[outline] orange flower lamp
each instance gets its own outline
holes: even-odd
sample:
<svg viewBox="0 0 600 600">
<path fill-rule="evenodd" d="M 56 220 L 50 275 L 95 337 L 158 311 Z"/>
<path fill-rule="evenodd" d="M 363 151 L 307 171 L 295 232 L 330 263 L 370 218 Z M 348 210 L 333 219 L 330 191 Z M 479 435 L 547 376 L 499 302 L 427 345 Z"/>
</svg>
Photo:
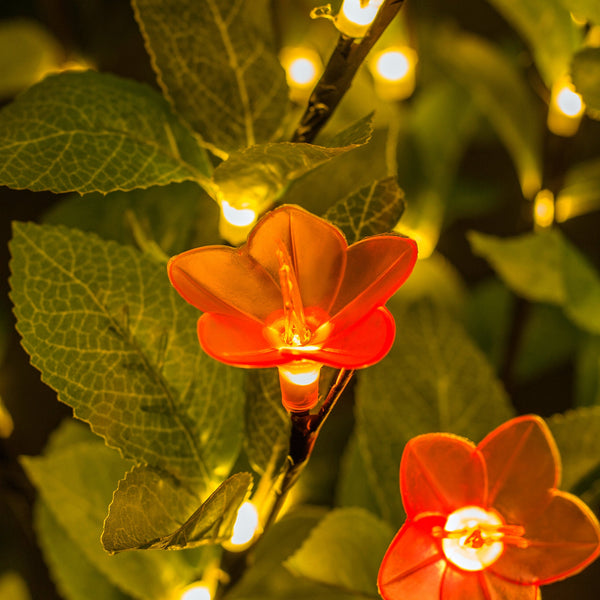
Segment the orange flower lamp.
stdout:
<svg viewBox="0 0 600 600">
<path fill-rule="evenodd" d="M 383 358 L 393 343 L 395 328 L 393 317 L 383 305 L 408 277 L 416 261 L 417 249 L 414 241 L 393 234 L 372 236 L 348 246 L 342 233 L 330 223 L 296 206 L 285 205 L 267 214 L 259 221 L 242 247 L 210 246 L 190 250 L 172 258 L 168 266 L 169 279 L 184 299 L 204 313 L 198 321 L 199 340 L 204 350 L 219 361 L 241 367 L 278 367 L 284 407 L 291 411 L 309 411 L 318 401 L 319 373 L 322 365 L 351 369 L 369 366 Z"/>
<path fill-rule="evenodd" d="M 447 434 L 428 434 L 416 437 L 407 444 L 400 465 L 400 486 L 407 519 L 387 551 L 380 568 L 378 586 L 384 600 L 510 600 L 537 600 L 540 586 L 576 574 L 600 554 L 600 526 L 591 510 L 575 496 L 557 489 L 560 475 L 559 455 L 552 435 L 542 419 L 534 416 L 525 416 L 511 420 L 492 432 L 477 446 L 463 438 Z"/>
</svg>

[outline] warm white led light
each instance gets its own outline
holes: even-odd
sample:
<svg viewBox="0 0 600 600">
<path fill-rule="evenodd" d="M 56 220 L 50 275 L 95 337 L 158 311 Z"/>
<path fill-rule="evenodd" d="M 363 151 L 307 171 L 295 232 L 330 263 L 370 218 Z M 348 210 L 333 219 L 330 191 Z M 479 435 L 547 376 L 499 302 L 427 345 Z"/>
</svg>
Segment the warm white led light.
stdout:
<svg viewBox="0 0 600 600">
<path fill-rule="evenodd" d="M 230 205 L 227 201 L 223 200 L 221 203 L 221 208 L 224 219 L 232 225 L 239 227 L 246 227 L 252 224 L 256 220 L 257 216 L 256 212 L 249 208 L 238 209 Z"/>
<path fill-rule="evenodd" d="M 376 60 L 376 70 L 379 76 L 383 79 L 392 82 L 396 82 L 401 80 L 407 76 L 411 67 L 411 62 L 406 53 L 400 50 L 389 50 L 381 53 Z"/>
<path fill-rule="evenodd" d="M 534 202 L 534 209 L 533 213 L 536 226 L 544 228 L 551 226 L 554 221 L 555 215 L 555 205 L 553 193 L 549 190 L 541 190 L 536 196 Z"/>
<path fill-rule="evenodd" d="M 581 96 L 576 92 L 572 83 L 568 77 L 564 77 L 559 80 L 553 85 L 548 111 L 547 125 L 550 130 L 557 135 L 568 137 L 574 135 L 578 129 L 586 108 Z"/>
<path fill-rule="evenodd" d="M 311 368 L 305 371 L 291 370 L 284 367 L 279 367 L 280 374 L 292 383 L 301 386 L 310 385 L 319 379 L 320 371 L 320 365 L 316 368 Z"/>
<path fill-rule="evenodd" d="M 569 86 L 565 86 L 557 92 L 556 99 L 556 103 L 561 112 L 567 116 L 572 117 L 577 117 L 584 111 L 584 105 L 581 96 L 577 93 Z"/>
<path fill-rule="evenodd" d="M 313 61 L 306 57 L 299 57 L 294 59 L 289 66 L 288 71 L 289 79 L 295 84 L 302 86 L 307 86 L 312 84 L 316 80 L 317 72 L 317 67 Z"/>
<path fill-rule="evenodd" d="M 366 34 L 372 23 L 376 17 L 383 0 L 370 0 L 366 2 L 363 0 L 344 0 L 341 11 L 335 19 L 336 26 L 340 32 L 349 37 L 355 38 L 362 37 Z"/>
<path fill-rule="evenodd" d="M 185 589 L 180 597 L 180 600 L 211 600 L 211 594 L 210 590 L 205 584 L 200 583 L 198 584 L 194 584 Z"/>
<path fill-rule="evenodd" d="M 256 507 L 251 502 L 247 501 L 240 506 L 234 526 L 233 533 L 230 543 L 235 546 L 243 546 L 252 540 L 258 529 L 259 525 L 259 516 Z"/>
</svg>

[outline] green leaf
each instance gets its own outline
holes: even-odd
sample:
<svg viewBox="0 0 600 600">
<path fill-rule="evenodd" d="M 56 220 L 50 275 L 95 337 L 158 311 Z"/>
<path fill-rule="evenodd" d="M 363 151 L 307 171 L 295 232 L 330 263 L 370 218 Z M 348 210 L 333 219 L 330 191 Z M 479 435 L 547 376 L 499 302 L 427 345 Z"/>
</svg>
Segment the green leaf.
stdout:
<svg viewBox="0 0 600 600">
<path fill-rule="evenodd" d="M 23 578 L 18 573 L 10 571 L 0 574 L 0 597 L 10 600 L 30 600 L 31 597 L 26 584 Z"/>
<path fill-rule="evenodd" d="M 197 185 L 191 181 L 126 192 L 115 192 L 105 195 L 91 193 L 82 197 L 73 193 L 56 205 L 44 216 L 44 222 L 55 225 L 60 224 L 98 234 L 102 238 L 126 244 L 141 246 L 140 239 L 136 235 L 136 227 L 140 227 L 146 240 L 154 241 L 166 255 L 174 255 L 195 246 L 221 243 L 218 233 L 219 210 L 216 203 Z"/>
<path fill-rule="evenodd" d="M 588 336 L 583 340 L 576 357 L 576 404 L 579 406 L 585 406 L 600 405 L 600 336 Z"/>
<path fill-rule="evenodd" d="M 564 222 L 570 218 L 582 215 L 600 209 L 600 157 L 576 165 L 566 173 L 564 185 L 557 197 L 555 206 L 557 222 Z"/>
<path fill-rule="evenodd" d="M 252 484 L 252 476 L 247 473 L 237 473 L 221 484 L 197 510 L 180 526 L 179 515 L 189 515 L 198 506 L 198 499 L 171 477 L 150 467 L 133 467 L 120 482 L 114 494 L 104 526 L 102 541 L 104 548 L 110 553 L 134 549 L 177 549 L 190 548 L 205 544 L 222 542 L 230 538 L 240 505 L 245 499 Z"/>
<path fill-rule="evenodd" d="M 582 41 L 582 34 L 580 30 L 571 18 L 570 10 L 564 6 L 566 0 L 487 0 L 521 34 L 531 49 L 537 66 L 548 87 L 564 74 L 568 72 L 572 54 Z"/>
<path fill-rule="evenodd" d="M 280 142 L 254 146 L 232 154 L 215 169 L 213 179 L 219 190 L 220 198 L 237 208 L 251 207 L 258 213 L 264 212 L 278 199 L 289 182 L 300 177 L 311 170 L 339 155 L 358 147 L 354 145 L 334 148 L 301 143 Z"/>
<path fill-rule="evenodd" d="M 499 238 L 475 232 L 471 232 L 468 236 L 473 252 L 485 258 L 509 287 L 516 293 L 531 301 L 555 304 L 563 309 L 567 317 L 579 327 L 593 333 L 600 333 L 600 278 L 585 256 L 556 228 L 511 238 Z"/>
<path fill-rule="evenodd" d="M 22 457 L 22 464 L 54 518 L 88 562 L 113 584 L 130 595 L 141 600 L 152 598 L 166 598 L 178 587 L 193 580 L 196 570 L 188 562 L 183 553 L 126 553 L 112 558 L 105 552 L 100 543 L 102 525 L 115 483 L 131 465 L 130 461 L 123 460 L 116 451 L 108 448 L 99 440 L 75 443 L 38 457 Z"/>
<path fill-rule="evenodd" d="M 210 166 L 205 151 L 199 147 L 192 133 L 182 125 L 161 96 L 147 86 L 107 74 L 87 71 L 65 73 L 48 77 L 28 90 L 0 112 L 0 184 L 19 189 L 48 190 L 55 192 L 107 192 L 159 185 L 186 180 L 194 180 L 209 185 Z"/>
<path fill-rule="evenodd" d="M 443 29 L 436 29 L 436 61 L 449 77 L 465 90 L 481 113 L 486 116 L 511 156 L 516 168 L 523 193 L 527 197 L 532 197 L 541 187 L 541 143 L 542 125 L 534 96 L 521 74 L 499 49 L 482 38 L 470 34 Z"/>
<path fill-rule="evenodd" d="M 63 51 L 58 42 L 49 32 L 36 21 L 27 19 L 12 19 L 3 21 L 0 25 L 0 72 L 2 76 L 0 80 L 0 98 L 8 98 L 35 83 L 49 71 L 58 68 Z"/>
<path fill-rule="evenodd" d="M 287 104 L 287 89 L 284 72 L 274 51 L 273 34 L 269 29 L 271 22 L 268 0 L 255 0 L 241 3 L 235 0 L 133 0 L 132 4 L 164 92 L 176 109 L 215 149 L 227 152 L 272 139 L 279 126 Z"/>
<path fill-rule="evenodd" d="M 94 600 L 126 600 L 132 597 L 125 594 L 100 572 L 72 540 L 54 516 L 52 512 L 44 502 L 40 501 L 35 505 L 34 520 L 38 542 L 43 552 L 45 561 L 51 570 L 53 580 L 62 596 L 67 600 L 89 600 L 91 589 L 94 594 Z"/>
<path fill-rule="evenodd" d="M 563 414 L 556 414 L 547 421 L 558 446 L 560 452 L 562 464 L 562 481 L 561 488 L 581 494 L 586 490 L 580 486 L 585 482 L 586 478 L 600 467 L 600 406 L 582 408 Z"/>
<path fill-rule="evenodd" d="M 246 454 L 253 470 L 262 475 L 266 472 L 278 473 L 288 454 L 291 422 L 287 413 L 283 408 L 278 373 L 276 369 L 254 369 L 248 371 L 246 377 L 246 434 L 244 440 Z"/>
<path fill-rule="evenodd" d="M 568 10 L 572 12 L 575 16 L 581 19 L 586 19 L 596 24 L 600 24 L 600 4 L 595 0 L 560 0 L 561 4 Z"/>
<path fill-rule="evenodd" d="M 398 484 L 399 464 L 404 447 L 408 440 L 419 434 L 440 431 L 463 435 L 477 441 L 514 414 L 507 397 L 482 354 L 473 344 L 459 324 L 443 310 L 428 303 L 420 303 L 401 312 L 395 311 L 397 330 L 396 342 L 390 353 L 379 363 L 363 372 L 357 386 L 357 433 L 371 488 L 377 499 L 382 516 L 391 523 L 398 525 L 405 519 Z"/>
<path fill-rule="evenodd" d="M 313 530 L 300 549 L 286 561 L 286 565 L 293 573 L 328 585 L 340 590 L 370 597 L 377 598 L 377 576 L 381 561 L 394 534 L 390 526 L 366 511 L 358 508 L 345 508 L 332 511 Z"/>
<path fill-rule="evenodd" d="M 90 423 L 92 430 L 127 457 L 167 471 L 200 496 L 207 494 L 228 475 L 237 457 L 241 443 L 243 399 L 243 371 L 213 361 L 200 350 L 195 329 L 198 312 L 180 299 L 170 285 L 163 265 L 158 264 L 131 248 L 100 240 L 96 236 L 65 228 L 16 223 L 12 244 L 12 297 L 19 331 L 33 364 L 41 371 L 43 380 L 58 392 L 60 400 L 72 406 L 77 417 Z"/>
<path fill-rule="evenodd" d="M 600 119 L 600 81 L 600 48 L 590 47 L 582 50 L 575 55 L 572 66 L 572 76 L 577 92 L 581 94 L 585 103 L 592 111 L 590 114 L 596 118 Z"/>
<path fill-rule="evenodd" d="M 323 216 L 342 230 L 349 244 L 355 243 L 364 237 L 392 231 L 402 215 L 405 205 L 402 191 L 399 187 L 395 177 L 389 177 L 382 180 L 376 181 L 341 200 L 327 210 Z"/>
</svg>

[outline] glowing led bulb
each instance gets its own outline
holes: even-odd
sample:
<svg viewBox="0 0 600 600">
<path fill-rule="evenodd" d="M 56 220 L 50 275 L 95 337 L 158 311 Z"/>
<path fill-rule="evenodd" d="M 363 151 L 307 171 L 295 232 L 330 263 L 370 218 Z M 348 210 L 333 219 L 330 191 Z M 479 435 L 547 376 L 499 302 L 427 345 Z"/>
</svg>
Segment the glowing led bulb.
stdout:
<svg viewBox="0 0 600 600">
<path fill-rule="evenodd" d="M 336 26 L 341 33 L 349 37 L 354 38 L 362 37 L 366 34 L 375 18 L 381 5 L 384 0 L 344 0 L 340 13 L 336 17 L 335 22 Z"/>
<path fill-rule="evenodd" d="M 316 82 L 322 71 L 322 62 L 319 54 L 310 48 L 300 47 L 287 47 L 282 49 L 280 56 L 280 61 L 286 72 L 287 83 L 290 89 L 290 96 L 293 101 L 302 101 L 308 98 L 311 90 Z"/>
<path fill-rule="evenodd" d="M 376 70 L 382 79 L 395 82 L 400 80 L 407 76 L 410 67 L 410 63 L 408 58 L 405 53 L 399 50 L 389 50 L 381 53 L 376 60 Z"/>
<path fill-rule="evenodd" d="M 239 508 L 230 543 L 234 546 L 244 546 L 250 542 L 254 537 L 259 527 L 259 518 L 257 509 L 251 502 L 246 501 Z"/>
<path fill-rule="evenodd" d="M 380 52 L 370 66 L 374 81 L 377 94 L 385 100 L 400 100 L 411 95 L 415 87 L 415 70 L 417 59 L 416 51 L 409 47 L 393 47 Z"/>
<path fill-rule="evenodd" d="M 241 244 L 245 241 L 248 234 L 257 220 L 257 212 L 250 208 L 236 208 L 224 199 L 220 202 L 221 210 L 219 228 L 219 232 L 222 238 L 235 245 Z"/>
<path fill-rule="evenodd" d="M 585 105 L 580 95 L 576 92 L 574 87 L 568 79 L 562 79 L 553 86 L 549 105 L 547 125 L 550 130 L 557 135 L 568 137 L 574 135 L 577 131 L 581 120 L 585 111 Z"/>
<path fill-rule="evenodd" d="M 555 215 L 555 205 L 553 193 L 549 190 L 541 190 L 536 196 L 534 202 L 534 221 L 536 226 L 543 228 L 551 226 L 554 221 Z"/>
<path fill-rule="evenodd" d="M 211 600 L 212 596 L 210 590 L 206 585 L 200 583 L 198 584 L 193 584 L 185 589 L 180 597 L 180 600 Z"/>
<path fill-rule="evenodd" d="M 300 86 L 304 86 L 312 84 L 315 80 L 317 71 L 314 62 L 305 57 L 299 57 L 290 64 L 288 72 L 289 74 L 289 78 L 295 83 Z"/>
</svg>

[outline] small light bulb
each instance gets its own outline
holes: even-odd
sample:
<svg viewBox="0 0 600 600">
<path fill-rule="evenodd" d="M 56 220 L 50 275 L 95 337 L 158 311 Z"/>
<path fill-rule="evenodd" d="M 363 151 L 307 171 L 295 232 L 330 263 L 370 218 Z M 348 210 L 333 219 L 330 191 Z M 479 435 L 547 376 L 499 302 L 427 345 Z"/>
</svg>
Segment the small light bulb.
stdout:
<svg viewBox="0 0 600 600">
<path fill-rule="evenodd" d="M 534 208 L 533 212 L 535 225 L 541 228 L 545 228 L 551 226 L 554 221 L 555 215 L 555 209 L 554 196 L 551 191 L 546 189 L 547 190 L 541 190 L 536 196 L 534 202 Z"/>
<path fill-rule="evenodd" d="M 312 61 L 305 57 L 298 57 L 290 65 L 288 71 L 290 80 L 300 86 L 305 86 L 309 85 L 315 81 L 317 72 L 315 64 Z"/>
<path fill-rule="evenodd" d="M 576 92 L 574 87 L 568 78 L 563 78 L 555 83 L 552 90 L 549 106 L 547 123 L 548 127 L 553 133 L 566 137 L 574 135 L 577 131 L 585 110 L 585 105 L 580 95 Z"/>
<path fill-rule="evenodd" d="M 349 37 L 354 38 L 364 37 L 368 31 L 378 12 L 383 0 L 370 0 L 366 2 L 363 0 L 344 0 L 341 11 L 335 19 L 336 26 L 341 33 Z"/>
<path fill-rule="evenodd" d="M 556 103 L 560 110 L 567 116 L 572 117 L 576 117 L 582 112 L 584 108 L 582 99 L 580 95 L 568 87 L 565 87 L 559 91 L 556 98 Z"/>
<path fill-rule="evenodd" d="M 377 72 L 381 77 L 382 79 L 394 82 L 398 81 L 406 77 L 410 68 L 410 63 L 408 58 L 405 53 L 398 50 L 388 50 L 380 54 L 376 60 L 376 66 Z"/>
<path fill-rule="evenodd" d="M 246 501 L 239 508 L 230 543 L 234 546 L 244 546 L 253 539 L 259 527 L 259 516 L 256 507 L 251 502 Z"/>
<path fill-rule="evenodd" d="M 379 97 L 385 100 L 401 100 L 408 97 L 413 93 L 415 86 L 415 77 L 417 58 L 416 52 L 411 47 L 393 47 L 380 52 L 370 64 L 370 68 L 374 79 L 375 89 Z"/>
<path fill-rule="evenodd" d="M 201 583 L 193 584 L 185 589 L 181 595 L 179 600 L 211 600 L 212 596 L 209 588 L 205 585 Z"/>
<path fill-rule="evenodd" d="M 246 227 L 251 224 L 256 220 L 257 216 L 254 210 L 247 208 L 238 209 L 230 205 L 227 201 L 223 200 L 221 206 L 223 215 L 226 221 L 231 224 L 238 227 Z"/>
<path fill-rule="evenodd" d="M 280 54 L 280 61 L 286 72 L 287 83 L 290 89 L 290 97 L 293 101 L 302 102 L 307 99 L 318 78 L 322 74 L 323 67 L 321 59 L 319 55 L 315 50 L 305 47 L 284 47 Z"/>
</svg>

